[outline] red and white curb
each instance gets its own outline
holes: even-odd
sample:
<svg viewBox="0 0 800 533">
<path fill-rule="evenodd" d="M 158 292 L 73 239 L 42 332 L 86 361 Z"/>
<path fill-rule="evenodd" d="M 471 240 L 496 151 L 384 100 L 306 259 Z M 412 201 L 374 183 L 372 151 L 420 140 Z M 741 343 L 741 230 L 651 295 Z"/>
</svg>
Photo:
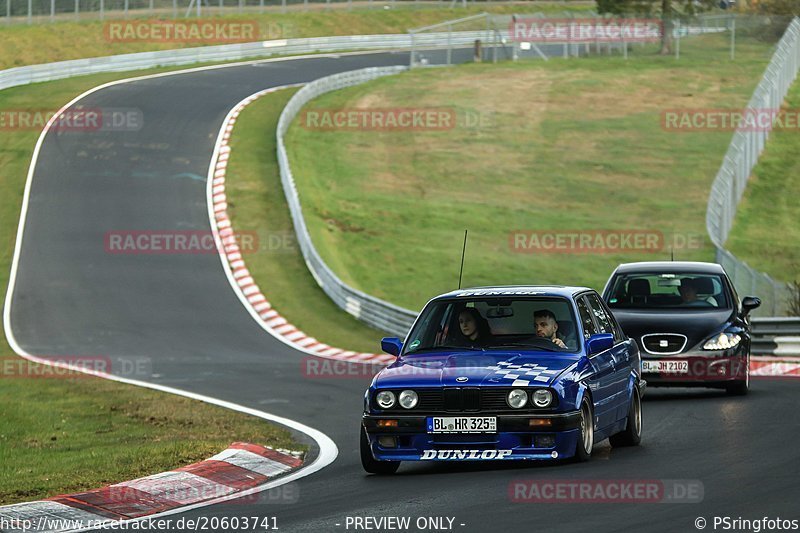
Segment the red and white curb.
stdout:
<svg viewBox="0 0 800 533">
<path fill-rule="evenodd" d="M 223 498 L 230 499 L 258 492 L 259 487 L 302 466 L 302 453 L 243 443 L 233 443 L 229 448 L 207 460 L 177 469 L 81 493 L 57 496 L 49 499 L 0 507 L 0 532 L 11 533 L 27 531 L 48 532 L 61 532 L 100 527 L 104 524 L 145 518 L 151 515 L 179 511 L 184 507 Z"/>
<path fill-rule="evenodd" d="M 209 171 L 207 192 L 212 230 L 217 237 L 222 262 L 233 288 L 250 313 L 264 329 L 283 342 L 300 351 L 315 356 L 355 363 L 388 364 L 394 361 L 395 357 L 387 354 L 361 353 L 333 347 L 319 341 L 303 332 L 290 323 L 273 308 L 247 269 L 241 249 L 237 243 L 236 235 L 227 212 L 228 205 L 225 190 L 225 180 L 227 167 L 231 152 L 229 142 L 237 118 L 245 107 L 263 95 L 297 85 L 288 85 L 259 91 L 238 103 L 228 114 L 219 133 Z"/>
<path fill-rule="evenodd" d="M 800 378 L 800 359 L 796 358 L 766 357 L 753 357 L 750 362 L 750 376 L 756 378 L 768 377 L 775 378 Z"/>
</svg>

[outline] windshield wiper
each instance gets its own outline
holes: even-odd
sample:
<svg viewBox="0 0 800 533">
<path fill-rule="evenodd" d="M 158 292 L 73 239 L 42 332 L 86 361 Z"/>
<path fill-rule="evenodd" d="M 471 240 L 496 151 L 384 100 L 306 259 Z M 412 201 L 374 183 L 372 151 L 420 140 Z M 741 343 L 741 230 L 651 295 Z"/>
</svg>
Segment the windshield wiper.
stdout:
<svg viewBox="0 0 800 533">
<path fill-rule="evenodd" d="M 407 353 L 418 353 L 427 351 L 438 350 L 453 350 L 476 351 L 485 351 L 484 348 L 461 346 L 439 345 L 441 346 L 421 348 Z"/>
</svg>

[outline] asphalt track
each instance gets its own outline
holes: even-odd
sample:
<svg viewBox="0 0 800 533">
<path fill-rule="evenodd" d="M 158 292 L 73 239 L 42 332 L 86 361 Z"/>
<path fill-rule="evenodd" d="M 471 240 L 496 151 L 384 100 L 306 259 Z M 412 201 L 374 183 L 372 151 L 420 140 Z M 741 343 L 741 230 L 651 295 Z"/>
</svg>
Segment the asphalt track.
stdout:
<svg viewBox="0 0 800 533">
<path fill-rule="evenodd" d="M 394 477 L 366 477 L 359 464 L 357 437 L 365 379 L 307 379 L 300 365 L 304 356 L 264 332 L 248 314 L 231 289 L 217 255 L 118 255 L 105 252 L 105 232 L 137 230 L 209 230 L 205 179 L 216 135 L 226 114 L 238 101 L 263 88 L 309 81 L 325 75 L 363 67 L 407 63 L 406 54 L 379 53 L 259 63 L 167 76 L 111 86 L 88 95 L 77 104 L 87 107 L 127 107 L 142 110 L 145 126 L 137 132 L 51 132 L 45 137 L 34 172 L 10 319 L 16 342 L 29 353 L 42 356 L 73 355 L 110 357 L 114 373 L 207 395 L 297 420 L 328 434 L 339 446 L 339 458 L 324 470 L 255 500 L 227 503 L 184 513 L 186 517 L 275 516 L 280 530 L 310 532 L 346 531 L 346 516 L 453 517 L 455 531 L 696 531 L 695 518 L 708 518 L 711 531 L 713 516 L 800 518 L 800 460 L 796 414 L 800 408 L 797 386 L 791 381 L 755 380 L 750 397 L 733 399 L 715 391 L 649 390 L 644 402 L 644 439 L 640 448 L 611 450 L 606 442 L 596 446 L 594 460 L 585 464 L 405 464 Z M 695 480 L 704 486 L 702 503 L 657 503 L 547 504 L 511 503 L 508 490 L 512 480 L 574 479 Z M 146 362 L 144 376 L 123 367 L 124 361 Z M 258 280 L 268 297 L 270 280 Z"/>
</svg>

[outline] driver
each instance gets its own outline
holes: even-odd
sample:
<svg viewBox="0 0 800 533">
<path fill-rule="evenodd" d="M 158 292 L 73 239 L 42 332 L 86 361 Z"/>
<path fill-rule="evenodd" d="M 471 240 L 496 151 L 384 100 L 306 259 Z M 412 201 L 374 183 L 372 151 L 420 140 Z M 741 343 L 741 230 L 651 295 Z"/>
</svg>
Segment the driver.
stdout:
<svg viewBox="0 0 800 533">
<path fill-rule="evenodd" d="M 567 348 L 567 347 L 562 336 L 558 334 L 558 324 L 554 313 L 548 309 L 536 310 L 533 316 L 536 333 L 538 337 L 546 338 L 561 348 Z"/>
</svg>

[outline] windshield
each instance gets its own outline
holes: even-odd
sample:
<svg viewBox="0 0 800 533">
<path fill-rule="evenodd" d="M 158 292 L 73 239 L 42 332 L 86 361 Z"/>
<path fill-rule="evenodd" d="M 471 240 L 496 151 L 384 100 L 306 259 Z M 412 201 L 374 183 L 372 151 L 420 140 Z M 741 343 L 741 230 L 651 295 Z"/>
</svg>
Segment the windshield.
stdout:
<svg viewBox="0 0 800 533">
<path fill-rule="evenodd" d="M 426 307 L 409 335 L 404 354 L 431 352 L 455 349 L 481 351 L 519 349 L 560 352 L 574 352 L 578 350 L 577 334 L 574 317 L 570 303 L 566 298 L 554 297 L 460 297 L 452 299 L 434 301 Z"/>
<path fill-rule="evenodd" d="M 665 308 L 702 310 L 730 308 L 730 302 L 726 288 L 720 275 L 712 274 L 677 273 L 633 273 L 618 275 L 614 280 L 606 297 L 609 307 L 614 308 L 660 309 Z"/>
</svg>

